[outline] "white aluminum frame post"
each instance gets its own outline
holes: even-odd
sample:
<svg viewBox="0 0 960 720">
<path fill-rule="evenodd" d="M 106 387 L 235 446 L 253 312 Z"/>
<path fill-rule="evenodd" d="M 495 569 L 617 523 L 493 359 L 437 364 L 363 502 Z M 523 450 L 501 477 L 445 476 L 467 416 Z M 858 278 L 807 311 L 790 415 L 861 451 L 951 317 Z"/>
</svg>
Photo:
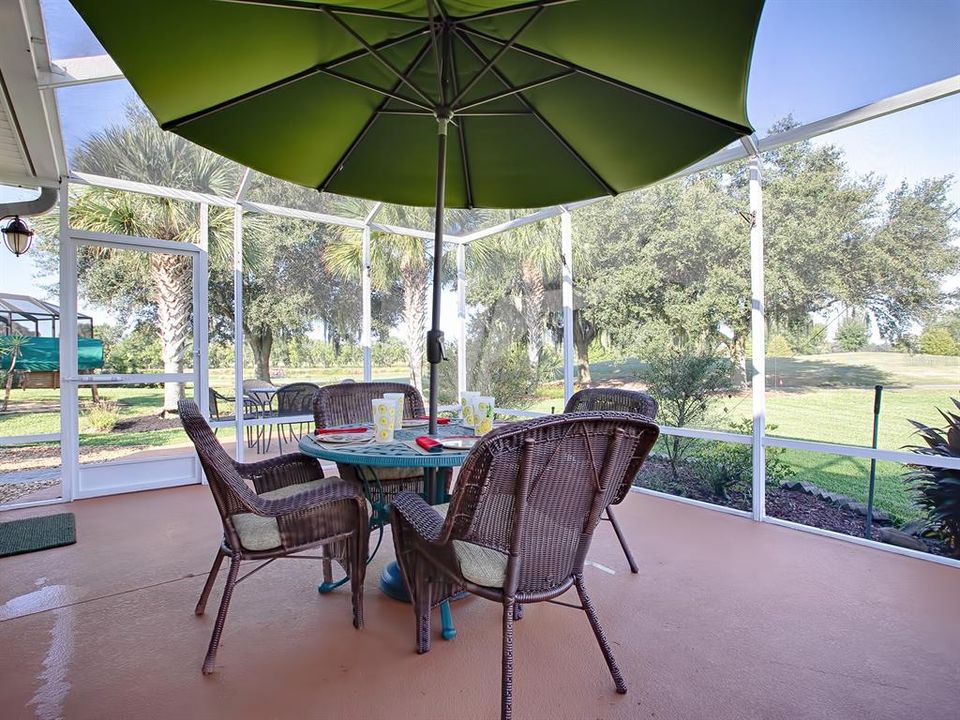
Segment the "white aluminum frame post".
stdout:
<svg viewBox="0 0 960 720">
<path fill-rule="evenodd" d="M 562 287 L 563 359 L 564 397 L 564 404 L 568 402 L 574 391 L 574 360 L 573 291 L 573 256 L 572 243 L 573 237 L 571 212 L 564 208 L 560 214 L 561 222 Z"/>
<path fill-rule="evenodd" d="M 73 500 L 76 496 L 79 480 L 79 396 L 76 388 L 72 383 L 64 382 L 64 378 L 78 376 L 78 329 L 77 316 L 78 312 L 77 293 L 78 269 L 76 244 L 70 233 L 69 216 L 69 181 L 64 179 L 60 185 L 59 213 L 60 313 L 61 311 L 59 354 L 60 378 L 61 494 L 65 500 Z"/>
<path fill-rule="evenodd" d="M 457 388 L 457 404 L 467 389 L 467 285 L 466 260 L 467 244 L 458 243 L 456 247 L 457 289 Z"/>
<path fill-rule="evenodd" d="M 753 370 L 751 381 L 753 425 L 752 430 L 752 515 L 754 520 L 762 520 L 765 515 L 765 489 L 766 483 L 765 460 L 765 430 L 766 424 L 765 391 L 765 321 L 763 214 L 761 172 L 761 161 L 759 155 L 753 154 L 748 165 L 749 181 L 750 227 L 751 309 L 752 362 Z"/>
</svg>

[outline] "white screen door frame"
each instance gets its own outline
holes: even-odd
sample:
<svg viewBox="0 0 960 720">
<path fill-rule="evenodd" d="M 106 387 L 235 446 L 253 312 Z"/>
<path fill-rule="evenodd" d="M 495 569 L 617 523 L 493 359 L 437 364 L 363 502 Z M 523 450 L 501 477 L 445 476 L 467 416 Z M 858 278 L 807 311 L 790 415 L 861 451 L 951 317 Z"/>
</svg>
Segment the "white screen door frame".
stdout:
<svg viewBox="0 0 960 720">
<path fill-rule="evenodd" d="M 204 477 L 192 447 L 177 455 L 114 461 L 81 465 L 79 453 L 79 389 L 81 385 L 95 383 L 99 386 L 173 382 L 193 383 L 195 399 L 206 417 L 208 413 L 208 300 L 207 296 L 208 258 L 206 250 L 193 244 L 80 230 L 69 227 L 67 219 L 67 190 L 61 187 L 61 359 L 61 430 L 62 480 L 64 499 L 70 500 L 119 493 L 199 483 Z M 138 252 L 184 255 L 192 258 L 193 342 L 192 371 L 183 373 L 108 374 L 80 374 L 78 370 L 77 319 L 78 292 L 77 279 L 78 248 L 84 246 L 101 247 Z"/>
</svg>

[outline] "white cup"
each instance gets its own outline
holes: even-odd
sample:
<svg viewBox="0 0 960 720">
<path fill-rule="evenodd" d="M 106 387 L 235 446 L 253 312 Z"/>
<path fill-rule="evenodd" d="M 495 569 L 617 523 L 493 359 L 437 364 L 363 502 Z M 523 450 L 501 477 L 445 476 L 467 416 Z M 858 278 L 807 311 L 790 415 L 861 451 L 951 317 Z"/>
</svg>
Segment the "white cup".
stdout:
<svg viewBox="0 0 960 720">
<path fill-rule="evenodd" d="M 380 398 L 372 400 L 373 428 L 375 435 L 375 442 L 381 443 L 392 442 L 394 438 L 396 407 L 395 401 Z"/>
<path fill-rule="evenodd" d="M 396 408 L 394 424 L 394 428 L 398 430 L 402 428 L 404 404 L 405 402 L 405 393 L 385 393 L 383 397 L 388 401 L 393 400 Z"/>
<path fill-rule="evenodd" d="M 479 396 L 472 399 L 472 410 L 473 424 L 475 435 L 480 436 L 484 435 L 492 430 L 493 426 L 495 399 L 493 396 Z"/>
<path fill-rule="evenodd" d="M 468 428 L 472 428 L 473 424 L 472 405 L 475 398 L 479 397 L 481 393 L 476 391 L 464 391 L 461 396 L 461 408 L 462 426 Z"/>
</svg>

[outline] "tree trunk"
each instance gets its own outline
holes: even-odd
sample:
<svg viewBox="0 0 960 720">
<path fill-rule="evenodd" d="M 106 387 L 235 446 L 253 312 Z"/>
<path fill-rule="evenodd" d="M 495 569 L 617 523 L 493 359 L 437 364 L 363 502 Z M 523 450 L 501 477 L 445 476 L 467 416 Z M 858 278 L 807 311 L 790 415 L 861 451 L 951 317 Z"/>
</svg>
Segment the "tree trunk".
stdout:
<svg viewBox="0 0 960 720">
<path fill-rule="evenodd" d="M 150 253 L 150 275 L 155 294 L 164 373 L 183 373 L 187 344 L 191 336 L 192 284 L 192 271 L 191 260 L 187 256 L 158 253 Z M 164 398 L 161 416 L 177 412 L 177 402 L 184 397 L 183 382 L 165 382 L 164 387 Z"/>
<path fill-rule="evenodd" d="M 596 337 L 597 329 L 591 322 L 585 319 L 581 310 L 574 309 L 573 327 L 574 335 L 574 342 L 578 375 L 578 383 L 582 386 L 589 385 L 592 381 L 589 360 L 589 346 Z"/>
<path fill-rule="evenodd" d="M 273 344 L 272 328 L 259 325 L 255 327 L 248 326 L 244 322 L 244 334 L 253 354 L 255 373 L 256 378 L 270 382 L 270 361 Z"/>
<path fill-rule="evenodd" d="M 10 365 L 7 370 L 5 381 L 5 389 L 2 409 L 5 413 L 8 408 L 9 399 L 12 388 L 14 370 L 17 357 L 17 352 L 12 349 Z"/>
<path fill-rule="evenodd" d="M 422 367 L 425 350 L 425 340 L 427 325 L 427 276 L 420 268 L 401 268 L 401 279 L 403 290 L 403 312 L 406 329 L 404 344 L 407 351 L 411 382 L 422 393 L 423 382 Z"/>
<path fill-rule="evenodd" d="M 544 278 L 543 273 L 536 263 L 528 259 L 521 261 L 522 309 L 527 335 L 527 345 L 528 365 L 530 372 L 532 385 L 536 385 L 539 369 L 539 363 L 543 345 L 544 303 Z"/>
</svg>

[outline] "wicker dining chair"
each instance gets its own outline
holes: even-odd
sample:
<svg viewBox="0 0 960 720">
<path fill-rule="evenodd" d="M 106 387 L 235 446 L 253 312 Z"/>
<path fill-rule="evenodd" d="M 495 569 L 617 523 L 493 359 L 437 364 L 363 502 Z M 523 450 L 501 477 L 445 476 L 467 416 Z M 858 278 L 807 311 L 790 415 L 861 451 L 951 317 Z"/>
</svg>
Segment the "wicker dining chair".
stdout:
<svg viewBox="0 0 960 720">
<path fill-rule="evenodd" d="M 553 600 L 574 586 L 580 598 L 580 606 L 587 616 L 619 693 L 627 689 L 585 587 L 583 569 L 593 532 L 603 509 L 625 497 L 633 478 L 659 434 L 656 424 L 642 416 L 619 412 L 586 412 L 543 417 L 494 430 L 477 444 L 466 459 L 445 517 L 414 493 L 402 492 L 394 500 L 390 516 L 397 558 L 412 601 L 416 622 L 416 652 L 428 653 L 431 643 L 431 609 L 462 590 L 503 604 L 502 719 L 512 717 L 513 623 L 520 618 L 519 605 Z"/>
<path fill-rule="evenodd" d="M 347 382 L 320 387 L 314 396 L 313 407 L 316 427 L 323 428 L 362 423 L 372 423 L 372 401 L 388 393 L 404 393 L 404 418 L 410 419 L 425 415 L 423 399 L 419 391 L 412 385 L 393 382 Z M 373 525 L 386 523 L 389 501 L 399 492 L 405 490 L 423 492 L 424 470 L 417 468 L 361 467 L 352 465 L 338 465 L 338 471 L 341 477 L 363 483 L 367 486 L 373 511 L 372 521 Z"/>
<path fill-rule="evenodd" d="M 223 538 L 195 609 L 196 615 L 202 615 L 224 557 L 230 557 L 230 566 L 211 640 L 202 668 L 204 675 L 213 672 L 216 655 L 234 587 L 266 564 L 283 557 L 337 560 L 351 580 L 354 627 L 361 628 L 363 623 L 363 591 L 369 537 L 366 501 L 358 485 L 335 477 L 327 478 L 316 460 L 297 453 L 249 464 L 236 463 L 222 448 L 194 402 L 181 399 L 178 409 L 183 426 L 195 447 L 222 520 Z M 240 564 L 245 561 L 264 561 L 257 567 L 238 579 Z M 315 547 L 322 548 L 325 557 L 293 555 Z"/>
<path fill-rule="evenodd" d="M 640 414 L 655 421 L 659 405 L 654 398 L 642 392 L 611 388 L 590 388 L 576 392 L 565 405 L 564 413 L 583 411 L 619 411 Z M 632 573 L 637 574 L 639 570 L 622 530 L 611 507 L 607 507 L 605 520 L 611 523 L 623 551 Z"/>
</svg>

